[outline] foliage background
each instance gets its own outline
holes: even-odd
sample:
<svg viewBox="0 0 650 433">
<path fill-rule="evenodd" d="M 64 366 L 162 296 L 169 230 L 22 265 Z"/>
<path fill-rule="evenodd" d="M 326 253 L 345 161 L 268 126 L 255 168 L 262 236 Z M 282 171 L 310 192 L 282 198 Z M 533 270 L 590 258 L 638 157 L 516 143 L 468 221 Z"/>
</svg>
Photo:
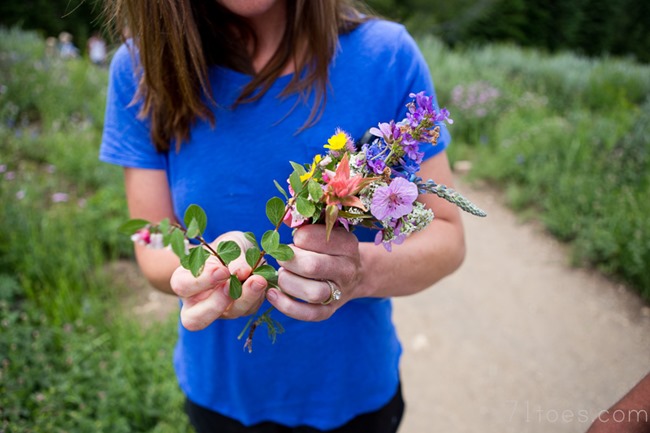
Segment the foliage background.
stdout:
<svg viewBox="0 0 650 433">
<path fill-rule="evenodd" d="M 374 10 L 382 15 L 405 23 L 412 32 L 419 35 L 428 34 L 434 35 L 450 46 L 501 41 L 507 41 L 518 45 L 538 47 L 549 51 L 570 50 L 592 56 L 607 54 L 630 56 L 644 62 L 650 61 L 650 2 L 643 0 L 459 0 L 452 1 L 434 0 L 367 0 L 367 4 Z M 101 12 L 102 0 L 8 0 L 0 4 L 0 24 L 9 27 L 19 24 L 22 28 L 39 30 L 43 36 L 55 36 L 63 30 L 72 33 L 78 46 L 82 48 L 92 31 L 102 29 Z"/>
</svg>

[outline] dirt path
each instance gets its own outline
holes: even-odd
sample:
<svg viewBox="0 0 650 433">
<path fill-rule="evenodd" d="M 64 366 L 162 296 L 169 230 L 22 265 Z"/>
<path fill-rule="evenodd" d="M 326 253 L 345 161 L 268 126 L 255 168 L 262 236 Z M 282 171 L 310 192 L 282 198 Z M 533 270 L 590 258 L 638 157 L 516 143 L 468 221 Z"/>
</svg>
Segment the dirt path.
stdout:
<svg viewBox="0 0 650 433">
<path fill-rule="evenodd" d="M 446 432 L 521 433 L 584 432 L 595 417 L 619 398 L 650 369 L 650 309 L 627 290 L 588 271 L 570 268 L 566 250 L 534 225 L 519 223 L 515 216 L 501 205 L 494 193 L 460 184 L 457 188 L 483 207 L 489 214 L 487 219 L 464 217 L 469 252 L 461 270 L 423 293 L 395 300 L 394 318 L 404 345 L 402 372 L 407 411 L 400 433 Z M 175 299 L 151 290 L 139 280 L 135 312 L 150 320 L 167 316 L 178 307 Z M 119 271 L 131 281 L 138 281 L 137 272 L 128 264 Z"/>
<path fill-rule="evenodd" d="M 493 193 L 458 185 L 459 189 L 488 211 L 488 219 L 464 217 L 469 251 L 465 263 L 458 272 L 423 293 L 395 300 L 395 320 L 404 345 L 403 380 L 408 409 L 401 433 L 446 432 L 520 433 L 584 432 L 601 410 L 606 409 L 650 370 L 650 310 L 635 295 L 592 272 L 569 268 L 566 249 L 531 224 L 522 224 L 501 205 Z"/>
</svg>

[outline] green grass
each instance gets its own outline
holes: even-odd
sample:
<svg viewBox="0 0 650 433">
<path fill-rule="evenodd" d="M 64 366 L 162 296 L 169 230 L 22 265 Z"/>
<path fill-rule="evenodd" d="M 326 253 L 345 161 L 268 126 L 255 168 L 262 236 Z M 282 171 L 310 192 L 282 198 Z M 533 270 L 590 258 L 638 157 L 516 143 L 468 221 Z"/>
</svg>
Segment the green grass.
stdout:
<svg viewBox="0 0 650 433">
<path fill-rule="evenodd" d="M 43 41 L 34 34 L 15 30 L 0 30 L 0 203 L 0 328 L 0 432 L 185 432 L 190 430 L 182 408 L 183 397 L 177 385 L 171 361 L 176 332 L 175 318 L 145 329 L 118 306 L 128 288 L 117 286 L 103 270 L 107 262 L 133 254 L 129 239 L 118 233 L 117 228 L 127 217 L 121 169 L 97 161 L 108 72 L 82 60 L 66 61 L 46 57 Z"/>
<path fill-rule="evenodd" d="M 450 149 L 450 158 L 474 160 L 472 177 L 486 180 L 503 188 L 512 206 L 543 221 L 550 232 L 571 244 L 575 264 L 597 267 L 606 274 L 622 280 L 650 299 L 650 276 L 644 267 L 650 262 L 650 180 L 650 67 L 619 59 L 586 59 L 567 53 L 550 56 L 537 51 L 497 45 L 481 48 L 450 51 L 434 39 L 421 40 L 421 46 L 432 71 L 441 104 L 449 108 L 456 123 L 450 128 L 455 142 Z M 499 96 L 485 103 L 475 98 L 472 105 L 457 95 L 479 83 L 483 89 L 489 88 Z M 485 109 L 478 116 L 476 107 Z"/>
</svg>

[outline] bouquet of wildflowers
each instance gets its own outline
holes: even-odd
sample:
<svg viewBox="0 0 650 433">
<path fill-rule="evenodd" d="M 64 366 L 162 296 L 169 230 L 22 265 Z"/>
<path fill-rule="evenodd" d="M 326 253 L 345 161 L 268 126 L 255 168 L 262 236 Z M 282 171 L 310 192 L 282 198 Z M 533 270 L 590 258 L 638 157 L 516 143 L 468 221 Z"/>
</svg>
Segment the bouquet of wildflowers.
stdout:
<svg viewBox="0 0 650 433">
<path fill-rule="evenodd" d="M 414 99 L 407 105 L 406 117 L 398 122 L 381 123 L 369 130 L 370 139 L 359 147 L 346 132 L 339 129 L 329 139 L 324 147 L 325 155 L 316 155 L 308 165 L 291 162 L 293 170 L 288 180 L 288 192 L 276 181 L 276 186 L 284 198 L 274 197 L 267 202 L 266 215 L 275 228 L 264 233 L 259 242 L 251 232 L 246 233 L 246 237 L 254 245 L 245 251 L 245 258 L 255 274 L 263 276 L 271 287 L 277 287 L 277 271 L 262 259 L 267 254 L 279 260 L 289 260 L 294 256 L 290 246 L 280 243 L 278 229 L 284 223 L 295 229 L 306 224 L 325 223 L 328 240 L 332 229 L 337 225 L 351 231 L 357 225 L 378 230 L 374 241 L 390 251 L 392 244 L 401 244 L 407 236 L 425 228 L 434 218 L 433 212 L 416 199 L 420 193 L 431 193 L 450 201 L 466 211 L 478 216 L 486 216 L 484 212 L 454 190 L 430 180 L 424 181 L 417 176 L 424 153 L 419 150 L 421 145 L 437 145 L 441 122 L 453 123 L 446 109 L 434 109 L 432 97 L 421 93 L 409 95 Z M 190 205 L 184 214 L 184 226 L 165 220 L 157 224 L 144 220 L 132 220 L 123 225 L 122 229 L 132 235 L 132 241 L 154 248 L 170 247 L 179 257 L 182 265 L 198 277 L 210 255 L 215 256 L 226 266 L 242 254 L 239 245 L 232 241 L 223 241 L 214 249 L 201 236 L 207 225 L 207 216 L 198 205 Z M 261 324 L 266 324 L 273 341 L 282 328 L 281 324 L 271 317 L 269 310 L 250 320 L 240 337 L 249 329 L 245 347 L 251 350 L 253 331 Z M 242 284 L 235 275 L 231 275 L 229 293 L 234 300 L 241 296 Z M 199 242 L 204 247 L 188 248 L 191 239 Z"/>
</svg>

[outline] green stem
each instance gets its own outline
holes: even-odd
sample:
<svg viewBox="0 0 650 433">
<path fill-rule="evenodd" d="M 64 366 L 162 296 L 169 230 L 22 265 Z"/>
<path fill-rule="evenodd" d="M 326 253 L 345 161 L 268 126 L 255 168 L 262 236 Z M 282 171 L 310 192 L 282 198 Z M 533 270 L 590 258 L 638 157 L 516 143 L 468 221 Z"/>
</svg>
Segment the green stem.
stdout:
<svg viewBox="0 0 650 433">
<path fill-rule="evenodd" d="M 206 242 L 202 236 L 198 236 L 194 238 L 192 238 L 198 240 L 202 246 L 206 248 L 209 252 L 219 260 L 223 266 L 227 266 L 226 264 L 217 252 Z M 171 226 L 181 231 L 182 231 L 186 236 L 187 230 L 178 224 L 176 223 L 172 223 Z"/>
</svg>

